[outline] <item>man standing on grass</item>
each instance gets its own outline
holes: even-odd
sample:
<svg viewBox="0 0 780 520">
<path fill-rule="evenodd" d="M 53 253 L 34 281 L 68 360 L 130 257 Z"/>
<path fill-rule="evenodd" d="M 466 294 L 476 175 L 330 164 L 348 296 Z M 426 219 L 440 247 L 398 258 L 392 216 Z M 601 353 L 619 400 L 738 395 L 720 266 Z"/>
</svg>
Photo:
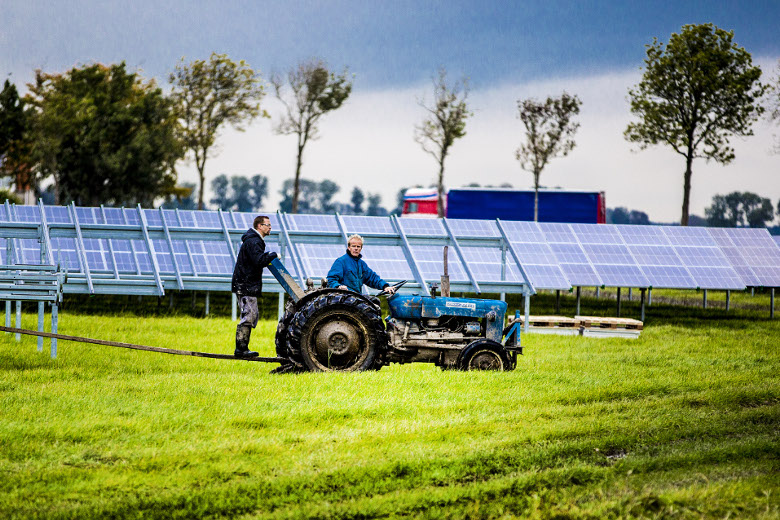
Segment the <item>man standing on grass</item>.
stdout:
<svg viewBox="0 0 780 520">
<path fill-rule="evenodd" d="M 265 245 L 264 238 L 271 232 L 271 224 L 268 216 L 257 216 L 253 222 L 253 228 L 246 231 L 242 237 L 242 244 L 239 251 L 232 279 L 232 292 L 236 293 L 241 314 L 236 333 L 236 345 L 234 354 L 236 357 L 249 358 L 258 356 L 258 353 L 248 349 L 252 328 L 256 327 L 259 316 L 259 312 L 257 299 L 262 296 L 262 272 L 278 254 L 275 252 L 265 252 Z"/>
<path fill-rule="evenodd" d="M 327 276 L 328 287 L 350 290 L 362 294 L 362 285 L 366 285 L 379 290 L 385 289 L 390 296 L 396 291 L 388 284 L 363 261 L 361 253 L 364 241 L 360 235 L 355 234 L 349 237 L 346 254 L 335 260 Z"/>
</svg>

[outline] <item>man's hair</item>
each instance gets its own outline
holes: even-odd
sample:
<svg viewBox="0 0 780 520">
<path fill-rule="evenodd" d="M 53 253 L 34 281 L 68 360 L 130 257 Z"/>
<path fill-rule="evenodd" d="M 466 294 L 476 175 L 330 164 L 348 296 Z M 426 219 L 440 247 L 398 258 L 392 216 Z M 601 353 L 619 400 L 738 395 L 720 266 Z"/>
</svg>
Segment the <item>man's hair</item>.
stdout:
<svg viewBox="0 0 780 520">
<path fill-rule="evenodd" d="M 255 217 L 255 218 L 253 222 L 253 229 L 257 229 L 258 225 L 262 224 L 265 220 L 269 220 L 270 222 L 270 217 L 263 215 Z"/>
<path fill-rule="evenodd" d="M 363 238 L 360 235 L 356 234 L 352 234 L 348 239 L 347 244 L 348 246 L 352 240 L 355 239 L 359 241 L 362 246 L 363 242 Z"/>
</svg>

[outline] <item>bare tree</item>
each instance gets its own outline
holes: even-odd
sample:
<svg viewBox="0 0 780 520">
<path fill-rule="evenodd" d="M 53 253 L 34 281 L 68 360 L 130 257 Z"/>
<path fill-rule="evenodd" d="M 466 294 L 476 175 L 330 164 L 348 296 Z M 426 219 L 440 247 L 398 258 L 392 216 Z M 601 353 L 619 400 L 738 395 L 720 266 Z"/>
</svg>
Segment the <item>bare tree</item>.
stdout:
<svg viewBox="0 0 780 520">
<path fill-rule="evenodd" d="M 532 173 L 534 177 L 535 198 L 534 203 L 534 221 L 538 221 L 538 194 L 541 173 L 547 164 L 552 158 L 565 156 L 576 146 L 573 137 L 580 125 L 572 119 L 579 113 L 581 102 L 577 96 L 570 96 L 565 92 L 558 98 L 549 97 L 543 102 L 539 102 L 534 99 L 518 100 L 518 117 L 524 125 L 526 130 L 526 141 L 516 150 L 516 158 L 520 163 L 523 169 Z"/>
<path fill-rule="evenodd" d="M 428 112 L 428 116 L 420 125 L 415 127 L 415 139 L 427 153 L 431 154 L 437 161 L 439 166 L 438 183 L 438 200 L 437 205 L 439 218 L 444 216 L 443 188 L 443 180 L 446 158 L 455 140 L 466 135 L 465 128 L 467 118 L 474 114 L 468 110 L 467 101 L 469 90 L 468 82 L 466 77 L 449 86 L 446 81 L 446 69 L 442 67 L 433 81 L 434 87 L 434 104 L 430 106 L 425 104 L 424 100 L 420 100 L 419 104 Z"/>
<path fill-rule="evenodd" d="M 297 136 L 297 154 L 291 212 L 297 214 L 300 188 L 300 178 L 303 153 L 308 140 L 316 140 L 319 136 L 319 122 L 323 115 L 342 106 L 351 93 L 352 83 L 348 78 L 347 70 L 338 75 L 330 71 L 327 64 L 318 58 L 301 63 L 287 73 L 286 80 L 275 73 L 270 80 L 276 96 L 285 107 L 285 113 L 275 128 L 277 134 Z M 289 86 L 289 94 L 285 86 Z"/>
<path fill-rule="evenodd" d="M 173 97 L 178 106 L 179 116 L 183 131 L 183 141 L 188 149 L 193 153 L 200 180 L 200 189 L 198 195 L 198 209 L 203 209 L 203 200 L 205 176 L 205 164 L 215 142 L 220 128 L 226 124 L 232 125 L 236 130 L 243 131 L 245 122 L 250 121 L 259 115 L 267 117 L 266 113 L 260 110 L 260 102 L 265 93 L 259 74 L 254 71 L 242 60 L 237 63 L 229 59 L 226 54 L 212 53 L 208 61 L 196 60 L 188 64 L 182 60 L 168 78 L 173 85 Z"/>
<path fill-rule="evenodd" d="M 779 59 L 775 77 L 772 81 L 769 92 L 769 101 L 768 108 L 770 121 L 773 121 L 780 126 L 780 61 Z M 780 136 L 775 136 L 776 140 L 774 146 L 774 153 L 780 154 Z"/>
</svg>

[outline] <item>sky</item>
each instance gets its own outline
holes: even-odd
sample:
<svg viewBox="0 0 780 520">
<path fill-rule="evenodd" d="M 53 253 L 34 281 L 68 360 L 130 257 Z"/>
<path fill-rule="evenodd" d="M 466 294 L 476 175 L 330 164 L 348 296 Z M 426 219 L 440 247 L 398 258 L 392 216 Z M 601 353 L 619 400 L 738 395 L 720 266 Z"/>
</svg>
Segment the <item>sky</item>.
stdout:
<svg viewBox="0 0 780 520">
<path fill-rule="evenodd" d="M 777 34 L 780 6 L 778 1 L 515 1 L 285 1 L 174 1 L 158 2 L 0 0 L 0 79 L 8 77 L 21 88 L 33 79 L 34 69 L 58 73 L 83 64 L 125 62 L 129 68 L 169 89 L 167 77 L 179 60 L 206 59 L 211 52 L 227 53 L 234 60 L 243 59 L 265 78 L 312 57 L 322 58 L 338 72 L 346 67 L 354 76 L 354 90 L 345 106 L 321 119 L 321 138 L 306 147 L 302 176 L 314 180 L 331 179 L 342 187 L 336 199 L 347 203 L 353 187 L 382 195 L 383 205 L 391 209 L 401 187 L 434 184 L 438 165 L 413 139 L 414 128 L 426 115 L 419 103 L 432 99 L 432 77 L 442 65 L 451 79 L 469 78 L 469 105 L 475 114 L 467 121 L 466 136 L 455 143 L 446 163 L 445 186 L 458 187 L 474 182 L 496 185 L 508 183 L 519 189 L 532 188 L 532 175 L 520 169 L 514 155 L 524 133 L 515 108 L 519 99 L 575 94 L 583 101 L 576 147 L 567 157 L 554 159 L 541 174 L 543 186 L 605 192 L 608 207 L 623 206 L 644 211 L 656 222 L 680 221 L 684 158 L 664 146 L 641 151 L 623 139 L 623 130 L 631 120 L 626 91 L 640 80 L 646 45 L 656 38 L 665 42 L 686 23 L 711 23 L 735 33 L 735 41 L 749 51 L 764 71 L 764 81 L 777 76 L 780 59 L 780 38 Z M 780 128 L 763 119 L 754 126 L 754 137 L 732 139 L 737 158 L 728 165 L 694 161 L 691 200 L 691 213 L 702 215 L 715 194 L 752 190 L 777 204 L 780 199 L 780 155 L 771 153 Z M 270 185 L 267 209 L 276 209 L 282 182 L 295 174 L 295 137 L 275 135 L 272 129 L 282 110 L 270 94 L 262 102 L 272 119 L 255 120 L 243 134 L 228 128 L 220 134 L 217 153 L 206 162 L 207 181 L 217 175 L 267 175 Z M 198 177 L 192 162 L 177 166 L 180 182 L 194 182 Z"/>
</svg>

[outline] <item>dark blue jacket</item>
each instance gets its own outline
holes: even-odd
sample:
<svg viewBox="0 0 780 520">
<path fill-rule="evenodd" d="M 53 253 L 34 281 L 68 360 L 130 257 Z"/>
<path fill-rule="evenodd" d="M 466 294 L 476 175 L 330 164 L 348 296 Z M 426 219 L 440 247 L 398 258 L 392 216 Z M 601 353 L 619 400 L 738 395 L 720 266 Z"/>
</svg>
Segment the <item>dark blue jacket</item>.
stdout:
<svg viewBox="0 0 780 520">
<path fill-rule="evenodd" d="M 353 257 L 348 253 L 336 259 L 327 275 L 328 287 L 335 288 L 342 285 L 355 292 L 362 293 L 362 284 L 380 290 L 389 285 L 362 260 L 361 254 L 357 258 Z"/>
<path fill-rule="evenodd" d="M 253 229 L 249 229 L 244 233 L 234 269 L 232 280 L 232 292 L 246 296 L 261 297 L 262 289 L 262 271 L 276 256 L 275 252 L 265 252 L 265 243 L 259 233 Z"/>
</svg>

